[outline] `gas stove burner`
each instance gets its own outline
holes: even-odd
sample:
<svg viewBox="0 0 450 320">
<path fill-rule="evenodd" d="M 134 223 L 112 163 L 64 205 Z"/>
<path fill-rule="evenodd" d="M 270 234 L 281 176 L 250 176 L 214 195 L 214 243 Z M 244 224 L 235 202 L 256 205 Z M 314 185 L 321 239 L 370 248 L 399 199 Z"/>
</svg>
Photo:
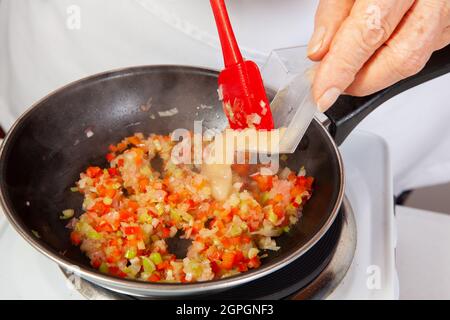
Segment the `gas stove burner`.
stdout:
<svg viewBox="0 0 450 320">
<path fill-rule="evenodd" d="M 326 234 L 306 253 L 284 268 L 252 282 L 229 290 L 206 296 L 196 296 L 193 298 L 206 299 L 323 299 L 330 295 L 341 282 L 348 270 L 352 262 L 356 247 L 356 225 L 354 215 L 349 201 L 345 198 L 340 212 L 335 221 Z M 96 300 L 145 299 L 155 299 L 151 298 L 133 297 L 106 289 L 82 279 L 76 284 L 80 293 L 87 299 Z M 69 275 L 63 270 L 66 276 Z"/>
</svg>

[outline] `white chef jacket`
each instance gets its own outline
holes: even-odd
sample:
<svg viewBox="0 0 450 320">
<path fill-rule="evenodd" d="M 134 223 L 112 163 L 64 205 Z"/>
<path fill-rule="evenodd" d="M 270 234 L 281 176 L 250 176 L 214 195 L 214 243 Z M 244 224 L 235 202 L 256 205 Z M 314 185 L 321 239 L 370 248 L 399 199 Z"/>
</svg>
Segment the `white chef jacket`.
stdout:
<svg viewBox="0 0 450 320">
<path fill-rule="evenodd" d="M 83 77 L 103 71 L 130 66 L 154 64 L 173 64 L 192 65 L 220 69 L 223 63 L 216 29 L 208 0 L 0 0 L 0 124 L 7 130 L 21 113 L 37 100 L 61 86 Z M 450 76 L 446 76 L 406 92 L 386 103 L 364 121 L 359 127 L 385 137 L 391 150 L 395 189 L 396 194 L 410 188 L 450 181 L 450 127 L 446 119 L 450 119 Z M 304 0 L 228 0 L 227 3 L 238 40 L 246 57 L 262 64 L 273 49 L 307 44 L 313 28 L 314 13 L 318 1 Z"/>
</svg>

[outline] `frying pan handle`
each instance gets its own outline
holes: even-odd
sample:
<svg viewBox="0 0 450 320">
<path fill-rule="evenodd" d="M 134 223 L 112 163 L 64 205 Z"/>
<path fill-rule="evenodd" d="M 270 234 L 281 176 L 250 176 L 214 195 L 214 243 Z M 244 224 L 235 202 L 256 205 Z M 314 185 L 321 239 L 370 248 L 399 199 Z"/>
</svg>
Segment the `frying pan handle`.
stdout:
<svg viewBox="0 0 450 320">
<path fill-rule="evenodd" d="M 326 113 L 330 121 L 329 130 L 338 145 L 340 145 L 355 127 L 369 114 L 379 106 L 391 98 L 409 89 L 450 72 L 450 45 L 434 53 L 422 71 L 415 75 L 399 82 L 389 87 L 371 95 L 364 97 L 341 96 L 338 100 Z"/>
</svg>

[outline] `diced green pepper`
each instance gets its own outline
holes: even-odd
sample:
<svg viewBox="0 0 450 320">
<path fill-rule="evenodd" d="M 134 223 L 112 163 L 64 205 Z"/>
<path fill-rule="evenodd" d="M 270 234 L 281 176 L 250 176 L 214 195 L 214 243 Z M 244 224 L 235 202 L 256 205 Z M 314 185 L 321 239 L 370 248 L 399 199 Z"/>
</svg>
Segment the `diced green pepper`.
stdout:
<svg viewBox="0 0 450 320">
<path fill-rule="evenodd" d="M 127 250 L 125 254 L 125 258 L 130 259 L 132 259 L 136 257 L 136 250 L 132 248 L 131 248 Z"/>
<path fill-rule="evenodd" d="M 161 263 L 162 263 L 162 258 L 160 254 L 161 253 L 156 252 L 155 253 L 151 253 L 150 258 L 153 262 L 157 265 Z"/>
<path fill-rule="evenodd" d="M 274 213 L 275 212 L 271 209 L 269 213 L 268 219 L 270 219 L 268 220 L 274 224 L 276 224 L 278 221 L 278 216 Z"/>
<path fill-rule="evenodd" d="M 154 264 L 149 258 L 143 257 L 142 256 L 142 261 L 145 273 L 151 274 L 152 273 L 156 270 L 156 268 Z"/>
<path fill-rule="evenodd" d="M 264 204 L 268 201 L 270 200 L 270 196 L 269 192 L 264 192 L 263 194 L 262 192 L 261 199 L 262 204 Z"/>
<path fill-rule="evenodd" d="M 231 237 L 235 237 L 240 235 L 242 232 L 241 228 L 237 225 L 236 224 L 232 224 L 229 234 Z"/>
<path fill-rule="evenodd" d="M 106 273 L 104 274 L 108 273 L 109 269 L 107 264 L 104 262 L 100 265 L 99 270 L 102 273 Z"/>
<path fill-rule="evenodd" d="M 158 203 L 158 205 L 157 203 L 155 207 L 157 211 L 158 216 L 159 215 L 162 215 L 164 212 L 164 205 L 162 203 Z"/>
<path fill-rule="evenodd" d="M 87 232 L 87 234 L 88 238 L 94 240 L 98 240 L 102 238 L 102 235 L 94 230 L 91 230 Z"/>
<path fill-rule="evenodd" d="M 147 214 L 148 213 L 144 213 L 139 215 L 139 222 L 142 223 L 151 223 L 152 221 L 152 217 Z"/>
<path fill-rule="evenodd" d="M 170 209 L 170 213 L 171 219 L 176 220 L 174 221 L 179 222 L 181 219 L 181 217 L 177 210 L 173 209 Z"/>
</svg>

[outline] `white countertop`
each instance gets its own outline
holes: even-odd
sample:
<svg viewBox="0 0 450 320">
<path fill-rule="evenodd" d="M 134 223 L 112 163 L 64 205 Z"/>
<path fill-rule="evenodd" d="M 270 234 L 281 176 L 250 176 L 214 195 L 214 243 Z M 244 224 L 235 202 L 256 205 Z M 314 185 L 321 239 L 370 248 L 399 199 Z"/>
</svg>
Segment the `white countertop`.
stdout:
<svg viewBox="0 0 450 320">
<path fill-rule="evenodd" d="M 396 254 L 397 268 L 399 277 L 400 289 L 400 299 L 450 299 L 450 215 L 398 206 L 396 208 L 396 217 L 398 233 L 398 238 Z"/>
</svg>

